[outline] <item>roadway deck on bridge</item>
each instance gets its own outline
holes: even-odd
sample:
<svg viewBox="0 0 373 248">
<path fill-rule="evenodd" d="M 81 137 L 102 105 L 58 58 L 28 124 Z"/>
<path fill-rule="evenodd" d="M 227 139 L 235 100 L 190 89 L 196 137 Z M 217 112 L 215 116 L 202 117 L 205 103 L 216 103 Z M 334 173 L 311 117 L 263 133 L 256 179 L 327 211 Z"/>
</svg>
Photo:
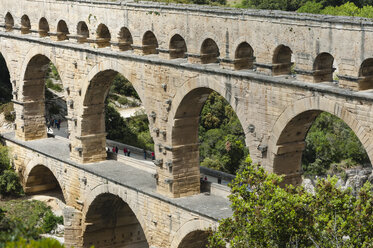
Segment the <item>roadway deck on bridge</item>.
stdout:
<svg viewBox="0 0 373 248">
<path fill-rule="evenodd" d="M 37 152 L 61 161 L 88 172 L 137 191 L 156 198 L 192 212 L 211 218 L 215 220 L 228 217 L 232 215 L 232 213 L 228 199 L 220 196 L 200 194 L 193 196 L 178 198 L 168 198 L 157 193 L 155 180 L 151 173 L 144 171 L 114 160 L 109 160 L 98 163 L 86 164 L 77 164 L 69 159 L 69 149 L 67 140 L 56 138 L 49 138 L 30 141 L 22 141 L 15 139 L 15 134 L 12 132 L 10 133 L 1 134 L 2 137 L 15 143 Z"/>
</svg>

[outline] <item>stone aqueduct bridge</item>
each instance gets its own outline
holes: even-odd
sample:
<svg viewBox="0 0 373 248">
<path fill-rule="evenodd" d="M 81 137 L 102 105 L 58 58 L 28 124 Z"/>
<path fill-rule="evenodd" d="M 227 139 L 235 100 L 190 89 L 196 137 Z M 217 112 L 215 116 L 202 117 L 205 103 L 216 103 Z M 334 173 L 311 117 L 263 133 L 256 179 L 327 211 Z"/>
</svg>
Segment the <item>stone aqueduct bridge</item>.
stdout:
<svg viewBox="0 0 373 248">
<path fill-rule="evenodd" d="M 300 163 L 306 134 L 314 119 L 322 112 L 332 113 L 346 122 L 359 138 L 371 159 L 373 155 L 372 129 L 373 75 L 373 23 L 363 19 L 307 15 L 282 12 L 227 10 L 219 8 L 165 5 L 150 3 L 28 0 L 14 1 L 0 0 L 0 51 L 6 61 L 11 77 L 16 115 L 15 136 L 6 136 L 7 142 L 13 149 L 16 168 L 23 176 L 26 190 L 35 191 L 59 184 L 68 205 L 72 207 L 70 216 L 66 214 L 68 244 L 86 247 L 90 242 L 102 247 L 114 247 L 130 237 L 132 247 L 148 245 L 156 247 L 199 247 L 189 240 L 203 239 L 203 232 L 196 231 L 215 223 L 218 218 L 229 215 L 226 210 L 219 215 L 210 209 L 207 213 L 182 204 L 198 200 L 200 196 L 198 142 L 197 132 L 200 110 L 209 93 L 215 91 L 224 96 L 236 112 L 245 132 L 247 145 L 254 160 L 270 171 L 286 175 L 287 182 L 299 183 L 301 179 Z M 148 172 L 144 185 L 150 185 L 148 191 L 120 181 L 135 179 L 137 171 L 117 171 L 106 159 L 105 144 L 104 101 L 112 80 L 119 73 L 130 80 L 143 102 L 149 119 L 151 134 L 154 140 L 158 166 L 156 179 L 151 180 Z M 46 139 L 44 94 L 45 74 L 50 61 L 56 66 L 61 77 L 68 106 L 69 141 L 59 154 L 59 148 L 52 150 L 54 139 Z M 212 197 L 199 203 L 211 206 L 217 198 Z M 129 232 L 131 224 L 139 228 L 139 232 Z M 52 178 L 49 173 L 54 173 L 57 183 L 43 178 Z M 337 75 L 339 79 L 338 85 L 332 82 Z M 108 173 L 112 170 L 115 175 L 115 181 Z M 109 207 L 114 211 L 103 211 Z"/>
</svg>

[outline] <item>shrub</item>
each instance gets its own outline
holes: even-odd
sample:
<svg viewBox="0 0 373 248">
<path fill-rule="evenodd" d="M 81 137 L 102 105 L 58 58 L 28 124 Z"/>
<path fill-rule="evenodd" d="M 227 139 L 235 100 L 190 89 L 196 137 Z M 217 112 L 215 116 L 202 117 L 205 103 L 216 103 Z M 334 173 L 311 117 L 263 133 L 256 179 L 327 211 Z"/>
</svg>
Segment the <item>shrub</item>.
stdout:
<svg viewBox="0 0 373 248">
<path fill-rule="evenodd" d="M 63 89 L 60 84 L 57 84 L 53 83 L 52 79 L 48 78 L 46 81 L 46 87 L 53 90 L 58 92 L 62 92 L 63 90 Z"/>
<path fill-rule="evenodd" d="M 48 238 L 46 239 L 36 240 L 32 240 L 28 241 L 24 239 L 21 239 L 17 241 L 9 242 L 6 244 L 5 248 L 16 248 L 14 247 L 21 248 L 64 248 L 65 246 L 59 243 L 57 240 Z"/>
<path fill-rule="evenodd" d="M 4 196 L 18 196 L 23 194 L 23 190 L 21 184 L 20 184 L 18 175 L 12 170 L 5 170 L 0 176 L 0 194 Z"/>
</svg>

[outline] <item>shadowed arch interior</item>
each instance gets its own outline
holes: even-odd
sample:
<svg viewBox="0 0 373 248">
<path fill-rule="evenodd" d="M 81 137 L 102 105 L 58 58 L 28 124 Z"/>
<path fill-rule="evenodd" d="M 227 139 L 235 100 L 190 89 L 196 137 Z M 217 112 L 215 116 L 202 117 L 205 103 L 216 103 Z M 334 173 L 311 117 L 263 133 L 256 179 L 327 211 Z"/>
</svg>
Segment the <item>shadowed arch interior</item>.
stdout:
<svg viewBox="0 0 373 248">
<path fill-rule="evenodd" d="M 328 53 L 320 53 L 316 58 L 313 65 L 313 70 L 314 82 L 332 82 L 333 80 L 333 73 L 335 69 L 333 66 L 334 59 L 333 56 Z"/>
<path fill-rule="evenodd" d="M 369 58 L 365 60 L 364 60 L 360 67 L 359 72 L 359 76 L 358 80 L 359 90 L 365 90 L 372 89 L 373 87 L 373 58 Z"/>
<path fill-rule="evenodd" d="M 13 29 L 14 25 L 14 20 L 11 14 L 8 12 L 5 17 L 5 27 L 6 31 L 11 31 Z"/>
<path fill-rule="evenodd" d="M 123 51 L 132 50 L 133 39 L 131 34 L 127 27 L 122 27 L 119 33 L 118 40 L 119 44 L 118 44 L 120 51 Z"/>
<path fill-rule="evenodd" d="M 99 24 L 99 25 L 96 32 L 97 37 L 96 42 L 97 46 L 100 48 L 110 46 L 111 35 L 109 30 L 107 26 L 103 24 Z"/>
<path fill-rule="evenodd" d="M 171 38 L 169 47 L 170 55 L 170 59 L 181 58 L 185 58 L 187 50 L 186 42 L 185 41 L 179 34 L 176 34 Z"/>
<path fill-rule="evenodd" d="M 58 23 L 57 28 L 57 39 L 60 41 L 69 39 L 68 38 L 69 31 L 66 23 L 64 20 L 60 20 Z"/>
<path fill-rule="evenodd" d="M 291 67 L 293 63 L 291 61 L 292 52 L 290 48 L 284 45 L 280 45 L 275 49 L 272 61 L 272 74 L 275 75 L 283 75 L 290 74 L 291 72 Z"/>
<path fill-rule="evenodd" d="M 46 18 L 42 17 L 39 22 L 39 30 L 38 30 L 40 38 L 41 37 L 45 37 L 49 35 L 49 30 L 50 32 L 48 21 L 47 22 Z"/>
<path fill-rule="evenodd" d="M 48 192 L 53 195 L 58 197 L 61 201 L 66 202 L 61 188 L 58 181 L 50 170 L 50 169 L 43 165 L 39 164 L 32 168 L 32 169 L 29 174 L 25 183 L 25 193 L 30 194 L 34 194 L 42 192 Z"/>
<path fill-rule="evenodd" d="M 128 204 L 123 201 L 120 197 L 108 193 L 104 193 L 96 197 L 89 207 L 84 219 L 83 228 L 84 232 L 83 237 L 83 247 L 90 247 L 92 246 L 106 248 L 125 247 L 148 248 L 149 246 L 140 223 L 131 209 Z"/>
<path fill-rule="evenodd" d="M 243 42 L 239 44 L 235 52 L 234 68 L 237 70 L 246 69 L 251 69 L 253 68 L 254 56 L 254 52 L 251 46 L 246 42 Z"/>
<path fill-rule="evenodd" d="M 13 98 L 12 89 L 12 85 L 10 79 L 10 73 L 8 67 L 7 62 L 1 53 L 0 51 L 0 80 L 1 84 L 0 88 L 1 88 L 0 100 L 0 104 L 7 103 Z M 17 97 L 16 93 L 15 96 L 16 97 Z"/>
<path fill-rule="evenodd" d="M 30 19 L 29 18 L 27 15 L 23 15 L 21 19 L 21 32 L 22 34 L 26 34 L 30 33 L 31 27 Z"/>
<path fill-rule="evenodd" d="M 215 41 L 209 38 L 208 38 L 204 40 L 202 44 L 200 53 L 201 59 L 201 63 L 204 64 L 212 63 L 216 63 L 218 62 L 218 58 L 220 55 L 219 49 Z"/>
<path fill-rule="evenodd" d="M 89 30 L 87 25 L 84 21 L 80 21 L 77 25 L 77 33 L 78 37 L 77 41 L 80 43 L 82 43 L 86 42 L 89 37 Z"/>
<path fill-rule="evenodd" d="M 179 248 L 198 248 L 207 247 L 209 234 L 207 231 L 197 230 L 187 234 L 182 240 L 178 247 Z"/>
<path fill-rule="evenodd" d="M 158 46 L 158 42 L 153 32 L 149 31 L 147 31 L 144 35 L 142 40 L 143 52 L 144 55 L 153 54 L 157 54 L 158 52 L 157 50 Z"/>
</svg>

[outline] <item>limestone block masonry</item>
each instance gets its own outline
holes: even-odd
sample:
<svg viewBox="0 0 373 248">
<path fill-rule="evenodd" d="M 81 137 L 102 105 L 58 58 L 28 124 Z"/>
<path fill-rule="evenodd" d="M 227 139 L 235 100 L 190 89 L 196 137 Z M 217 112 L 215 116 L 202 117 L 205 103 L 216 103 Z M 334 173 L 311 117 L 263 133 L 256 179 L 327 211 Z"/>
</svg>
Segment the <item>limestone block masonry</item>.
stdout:
<svg viewBox="0 0 373 248">
<path fill-rule="evenodd" d="M 46 138 L 44 88 L 46 71 L 50 62 L 55 65 L 61 77 L 68 106 L 70 160 L 89 165 L 106 159 L 105 144 L 106 138 L 104 116 L 105 98 L 114 77 L 120 73 L 132 83 L 144 106 L 150 123 L 150 131 L 155 144 L 157 171 L 157 192 L 165 196 L 176 198 L 198 194 L 200 190 L 198 125 L 200 111 L 209 94 L 214 91 L 225 97 L 235 111 L 245 132 L 245 142 L 255 163 L 259 163 L 269 171 L 285 175 L 287 183 L 300 183 L 302 173 L 300 164 L 306 134 L 314 119 L 322 112 L 328 112 L 337 116 L 347 123 L 359 138 L 371 159 L 373 155 L 372 133 L 373 71 L 373 23 L 368 19 L 290 13 L 278 11 L 239 10 L 154 3 L 30 0 L 11 1 L 0 0 L 0 52 L 4 57 L 10 72 L 16 116 L 16 136 L 21 142 Z"/>
</svg>

